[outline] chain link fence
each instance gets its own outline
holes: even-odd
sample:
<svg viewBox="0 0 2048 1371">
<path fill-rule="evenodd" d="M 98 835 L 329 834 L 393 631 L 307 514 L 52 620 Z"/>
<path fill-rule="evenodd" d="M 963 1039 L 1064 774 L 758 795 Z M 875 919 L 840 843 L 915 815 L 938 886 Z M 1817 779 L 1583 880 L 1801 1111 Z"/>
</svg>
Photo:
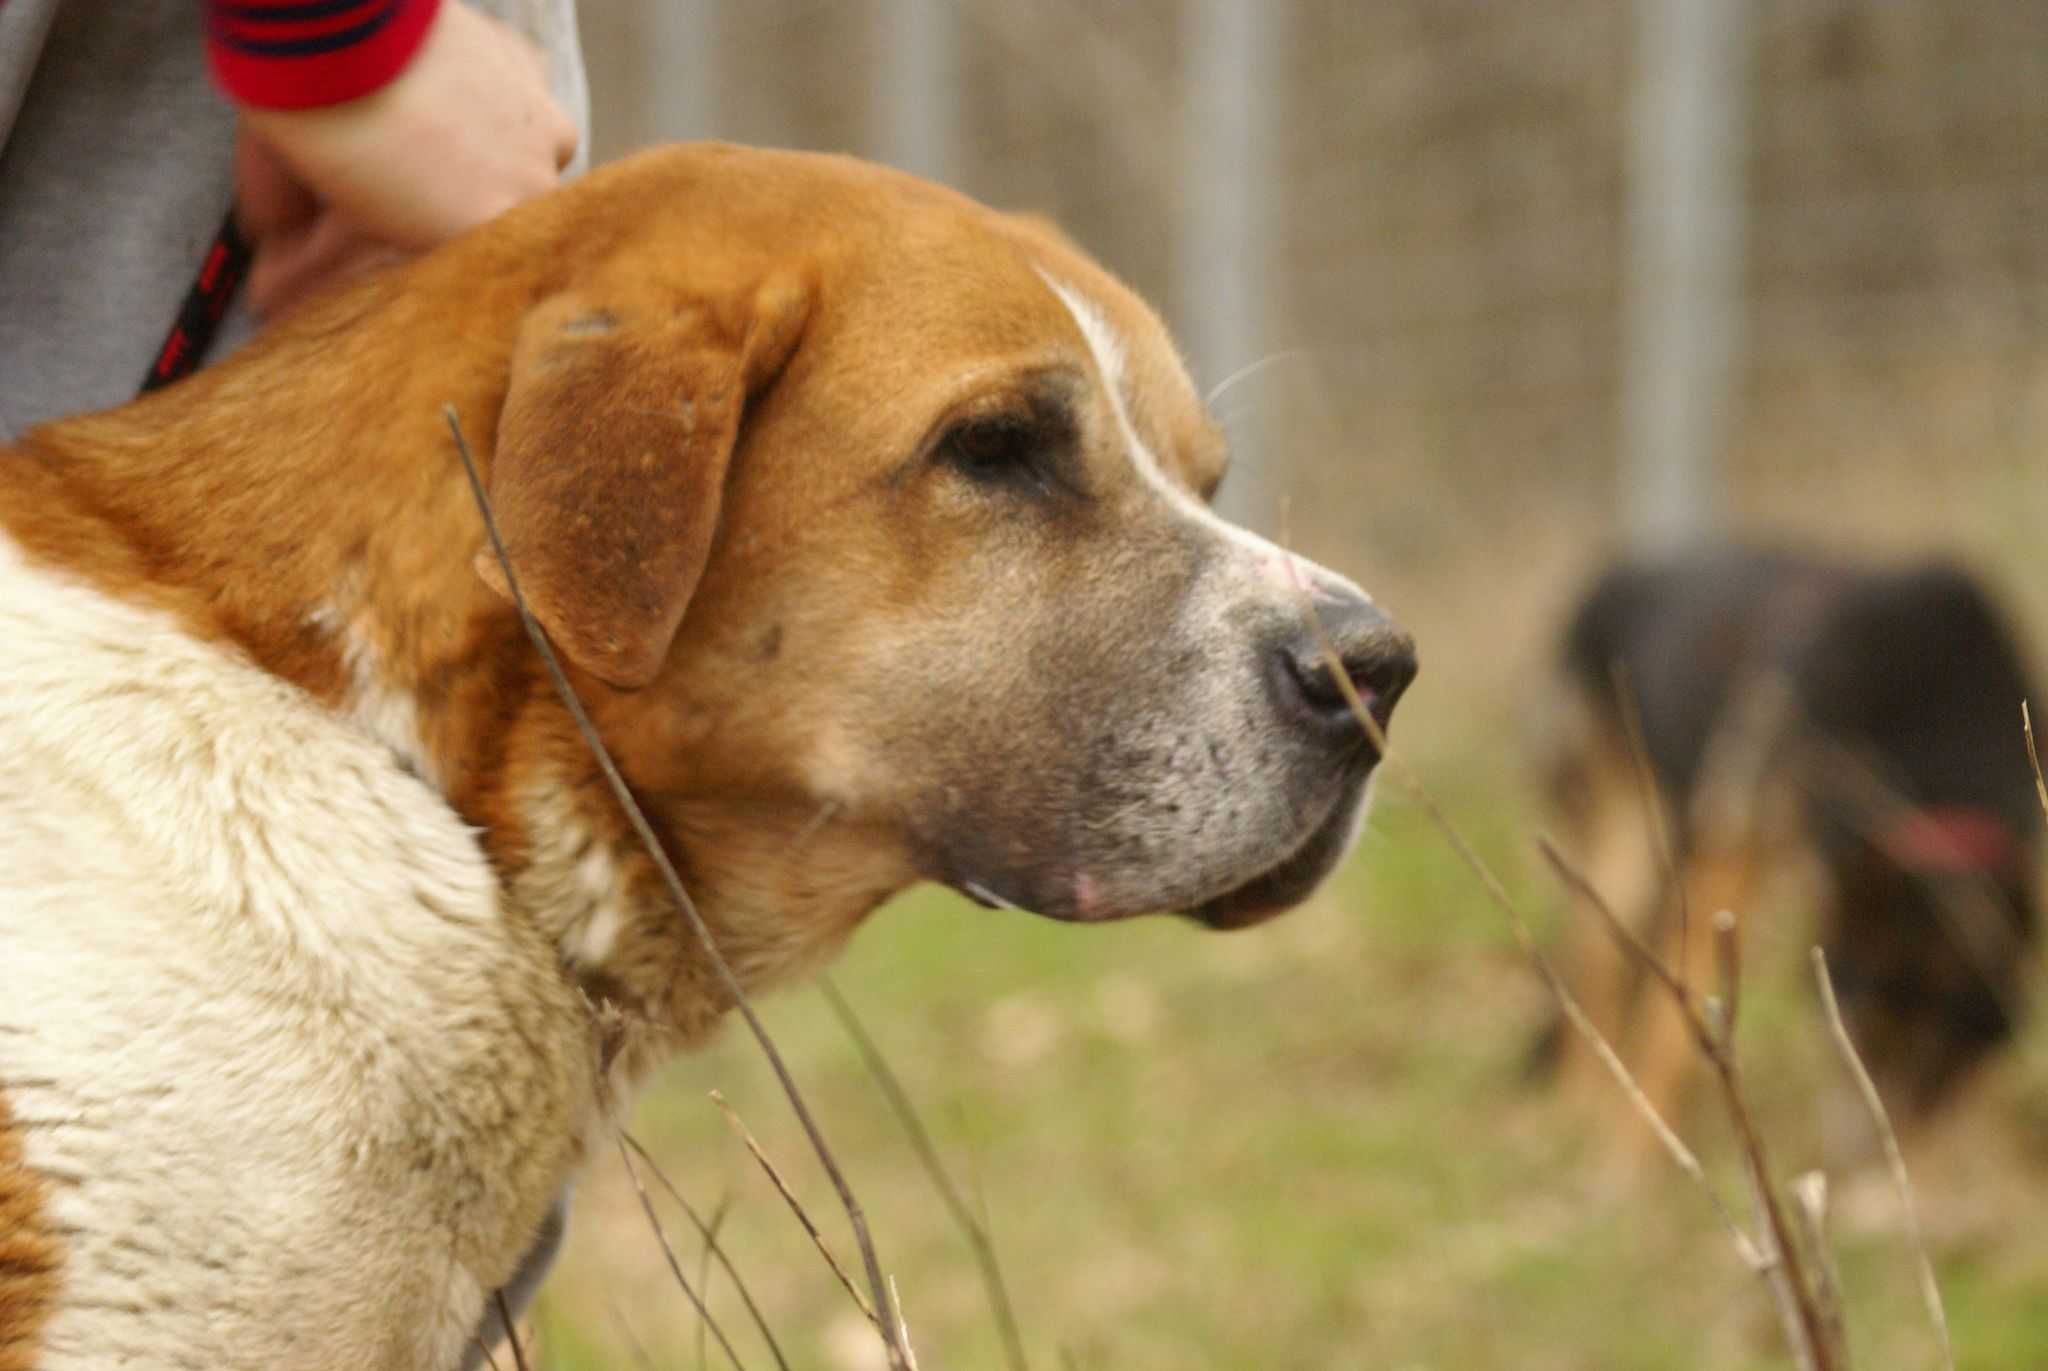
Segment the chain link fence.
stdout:
<svg viewBox="0 0 2048 1371">
<path fill-rule="evenodd" d="M 1629 0 L 1554 0 L 1503 7 L 1461 0 L 1258 6 L 1268 74 L 1261 159 L 1242 194 L 1259 197 L 1258 298 L 1239 351 L 1202 377 L 1264 359 L 1218 397 L 1261 495 L 1250 516 L 1367 580 L 1446 640 L 1508 632 L 1507 652 L 1534 650 L 1570 580 L 1622 541 L 1629 248 L 1628 174 L 1642 16 Z M 1731 99 L 1740 111 L 1738 352 L 1708 487 L 1711 515 L 1734 529 L 1893 552 L 1939 545 L 1985 564 L 2046 624 L 2048 584 L 2031 566 L 2048 507 L 2036 470 L 2048 400 L 2048 5 L 1997 0 L 1753 0 Z M 598 155 L 680 134 L 891 156 L 906 148 L 904 83 L 927 93 L 913 159 L 989 202 L 1050 212 L 1186 329 L 1205 284 L 1188 273 L 1204 150 L 1187 142 L 1209 93 L 1192 82 L 1203 6 L 1166 0 L 1130 4 L 775 0 L 586 5 Z M 906 24 L 939 53 L 904 71 Z"/>
</svg>

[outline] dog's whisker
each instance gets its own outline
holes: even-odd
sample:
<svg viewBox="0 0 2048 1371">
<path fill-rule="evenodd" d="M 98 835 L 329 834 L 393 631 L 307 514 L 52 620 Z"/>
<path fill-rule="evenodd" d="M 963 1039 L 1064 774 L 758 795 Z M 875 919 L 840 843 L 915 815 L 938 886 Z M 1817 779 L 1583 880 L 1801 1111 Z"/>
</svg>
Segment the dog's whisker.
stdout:
<svg viewBox="0 0 2048 1371">
<path fill-rule="evenodd" d="M 986 886 L 974 881 L 964 881 L 959 884 L 962 891 L 977 900 L 992 907 L 1021 912 L 1026 912 L 1023 907 L 993 891 Z"/>
<path fill-rule="evenodd" d="M 1297 347 L 1273 352 L 1244 365 L 1229 374 L 1214 386 L 1204 398 L 1205 406 L 1213 407 L 1232 389 L 1242 382 L 1286 361 L 1313 356 L 1313 349 Z"/>
<path fill-rule="evenodd" d="M 844 807 L 836 800 L 828 800 L 820 806 L 791 840 L 788 850 L 790 857 L 800 857 L 810 843 L 825 826 L 838 816 Z"/>
</svg>

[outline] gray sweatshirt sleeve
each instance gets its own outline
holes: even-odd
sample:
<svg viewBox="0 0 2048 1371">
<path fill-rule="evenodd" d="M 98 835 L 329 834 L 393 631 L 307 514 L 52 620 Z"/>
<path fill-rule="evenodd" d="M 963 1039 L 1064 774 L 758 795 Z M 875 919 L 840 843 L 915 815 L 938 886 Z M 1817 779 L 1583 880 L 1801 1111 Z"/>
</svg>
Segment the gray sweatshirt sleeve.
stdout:
<svg viewBox="0 0 2048 1371">
<path fill-rule="evenodd" d="M 132 397 L 171 324 L 230 203 L 234 112 L 207 77 L 200 0 L 5 0 L 0 5 L 0 440 L 48 418 L 108 407 Z M 588 135 L 588 99 L 572 0 L 488 0 L 475 6 L 521 27 L 547 51 L 555 94 Z M 240 306 L 231 311 L 208 357 L 216 361 L 251 334 L 254 322 Z"/>
</svg>

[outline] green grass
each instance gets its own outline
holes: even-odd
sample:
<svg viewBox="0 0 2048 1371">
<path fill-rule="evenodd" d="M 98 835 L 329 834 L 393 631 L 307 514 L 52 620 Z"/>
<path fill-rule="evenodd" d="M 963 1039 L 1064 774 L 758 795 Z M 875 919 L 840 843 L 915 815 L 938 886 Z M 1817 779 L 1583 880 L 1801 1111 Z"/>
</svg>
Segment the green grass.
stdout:
<svg viewBox="0 0 2048 1371">
<path fill-rule="evenodd" d="M 833 972 L 913 1093 L 956 1174 L 985 1207 L 1038 1368 L 1757 1368 L 1786 1366 L 1768 1305 L 1693 1190 L 1657 1166 L 1632 1187 L 1611 1183 L 1595 1122 L 1520 1079 L 1520 1061 L 1545 1004 L 1501 922 L 1443 843 L 1390 790 L 1360 857 L 1307 909 L 1255 931 L 1220 936 L 1169 920 L 1080 930 L 917 892 L 876 916 Z M 727 1241 L 795 1367 L 874 1366 L 843 1294 L 704 1095 L 719 1088 L 767 1146 L 851 1265 L 844 1221 L 751 1043 L 740 1033 L 676 1066 L 641 1100 L 633 1126 L 700 1210 L 730 1201 Z M 2048 1165 L 2038 1070 L 2014 1061 L 1993 1074 L 1914 1156 L 1964 1367 L 2048 1365 Z M 927 1369 L 1000 1367 L 1002 1353 L 966 1247 L 816 993 L 800 988 L 771 1000 L 768 1016 L 861 1195 Z M 548 1366 L 560 1371 L 640 1365 L 634 1339 L 660 1368 L 697 1366 L 695 1321 L 610 1157 L 583 1182 L 569 1252 L 537 1311 Z M 1860 1366 L 1929 1366 L 1931 1348 L 1882 1178 L 1859 1173 L 1838 1184 L 1838 1229 Z M 1797 974 L 1760 965 L 1745 1044 L 1767 1122 L 1787 1167 L 1813 1165 L 1832 1073 Z M 1535 816 L 1479 767 L 1441 773 L 1444 802 L 1540 915 L 1553 907 L 1527 856 Z M 722 1281 L 712 1301 L 752 1367 L 772 1365 Z M 1693 1124 L 1729 1197 L 1742 1194 L 1709 1108 Z M 679 1215 L 668 1225 L 694 1277 L 697 1247 Z"/>
</svg>

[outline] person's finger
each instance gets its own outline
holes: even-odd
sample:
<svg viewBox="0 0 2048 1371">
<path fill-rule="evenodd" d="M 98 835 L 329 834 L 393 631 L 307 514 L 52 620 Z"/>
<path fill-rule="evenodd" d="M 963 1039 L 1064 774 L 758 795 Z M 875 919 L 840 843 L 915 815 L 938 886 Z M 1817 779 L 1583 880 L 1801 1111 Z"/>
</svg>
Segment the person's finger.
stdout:
<svg viewBox="0 0 2048 1371">
<path fill-rule="evenodd" d="M 554 124 L 552 135 L 555 168 L 558 173 L 567 168 L 576 155 L 580 141 L 580 132 L 574 121 L 558 106 L 550 106 Z"/>
<path fill-rule="evenodd" d="M 376 266 L 398 260 L 406 254 L 392 246 L 359 233 L 337 215 L 328 212 L 300 231 L 272 236 L 257 247 L 248 280 L 249 304 L 267 322 L 288 313 L 322 290 Z"/>
<path fill-rule="evenodd" d="M 317 199 L 270 146 L 244 123 L 237 128 L 234 152 L 234 192 L 236 220 L 241 231 L 253 244 L 271 235 L 305 229 L 320 210 Z"/>
</svg>

